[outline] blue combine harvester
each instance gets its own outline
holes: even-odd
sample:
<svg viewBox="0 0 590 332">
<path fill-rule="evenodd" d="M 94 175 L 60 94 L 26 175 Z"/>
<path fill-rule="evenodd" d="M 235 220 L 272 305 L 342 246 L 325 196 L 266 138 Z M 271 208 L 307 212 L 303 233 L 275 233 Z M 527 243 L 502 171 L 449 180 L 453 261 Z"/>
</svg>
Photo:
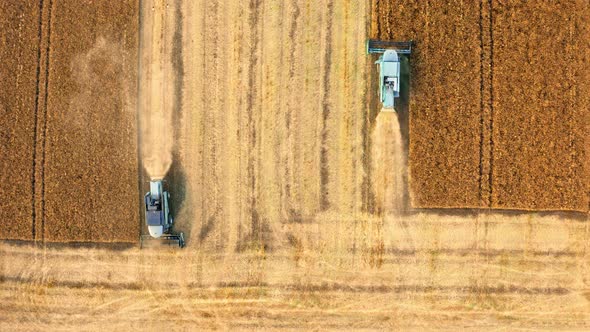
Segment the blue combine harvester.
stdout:
<svg viewBox="0 0 590 332">
<path fill-rule="evenodd" d="M 400 95 L 401 58 L 401 56 L 409 56 L 412 48 L 412 41 L 403 42 L 395 41 L 385 41 L 370 39 L 367 42 L 367 53 L 370 54 L 376 53 L 381 55 L 375 63 L 379 65 L 380 71 L 379 80 L 380 78 L 380 98 L 383 105 L 383 111 L 395 111 L 395 101 Z"/>
<path fill-rule="evenodd" d="M 146 240 L 160 239 L 162 244 L 172 244 L 177 245 L 182 248 L 185 244 L 183 233 L 173 234 L 171 232 L 174 221 L 170 212 L 169 202 L 170 194 L 163 189 L 163 180 L 152 180 L 150 183 L 150 192 L 146 193 L 144 197 L 145 209 L 145 218 L 149 234 L 141 235 L 140 240 L 140 247 L 143 248 Z"/>
</svg>

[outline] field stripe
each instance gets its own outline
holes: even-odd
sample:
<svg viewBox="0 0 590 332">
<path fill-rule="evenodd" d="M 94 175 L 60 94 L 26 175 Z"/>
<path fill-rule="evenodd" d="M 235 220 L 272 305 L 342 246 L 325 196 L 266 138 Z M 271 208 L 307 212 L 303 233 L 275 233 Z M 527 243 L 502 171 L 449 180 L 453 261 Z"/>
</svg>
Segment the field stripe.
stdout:
<svg viewBox="0 0 590 332">
<path fill-rule="evenodd" d="M 40 0 L 39 5 L 38 34 L 38 49 L 37 56 L 36 79 L 37 84 L 36 85 L 35 100 L 34 119 L 33 138 L 32 155 L 31 194 L 32 216 L 32 240 L 36 241 L 36 221 L 35 200 L 36 178 L 36 154 L 38 133 L 37 135 L 38 121 L 39 98 L 40 90 L 40 81 L 41 51 L 43 7 L 43 0 Z"/>
<path fill-rule="evenodd" d="M 426 285 L 420 284 L 398 284 L 393 286 L 383 285 L 351 285 L 347 283 L 327 283 L 316 284 L 296 283 L 274 284 L 257 281 L 247 282 L 220 282 L 210 285 L 196 282 L 185 285 L 191 289 L 226 288 L 268 288 L 276 290 L 291 291 L 326 292 L 367 293 L 429 293 L 433 292 L 442 293 L 465 294 L 505 294 L 550 295 L 557 296 L 570 294 L 573 290 L 559 286 L 551 287 L 526 287 L 511 285 L 485 286 Z M 144 284 L 137 282 L 104 282 L 82 281 L 60 281 L 51 286 L 75 289 L 96 289 L 123 290 L 140 290 L 145 288 Z M 30 284 L 33 279 L 29 277 L 0 275 L 0 283 L 19 283 Z M 165 282 L 161 283 L 152 283 L 151 286 L 158 284 L 172 291 L 181 287 L 180 283 L 172 282 Z"/>
<path fill-rule="evenodd" d="M 42 242 L 45 242 L 45 217 L 46 213 L 45 198 L 45 176 L 46 154 L 47 128 L 48 95 L 50 55 L 51 49 L 51 26 L 52 16 L 53 0 L 49 0 L 47 32 L 47 40 L 45 64 L 45 90 L 43 114 L 43 134 L 41 168 L 41 214 L 41 236 Z"/>
<path fill-rule="evenodd" d="M 322 50 L 324 56 L 322 65 L 324 69 L 322 80 L 322 94 L 320 99 L 322 102 L 321 106 L 322 110 L 321 126 L 320 164 L 320 206 L 321 210 L 327 210 L 330 206 L 330 193 L 328 188 L 328 184 L 330 180 L 330 176 L 328 166 L 329 161 L 328 154 L 328 134 L 327 123 L 330 112 L 329 98 L 331 61 L 332 46 L 331 42 L 332 32 L 333 0 L 328 0 L 326 6 L 326 12 L 323 25 L 324 39 Z"/>
<path fill-rule="evenodd" d="M 483 157 L 484 153 L 483 149 L 484 141 L 484 115 L 485 111 L 484 100 L 484 63 L 485 59 L 484 52 L 484 44 L 483 21 L 483 0 L 481 0 L 479 4 L 479 22 L 480 44 L 480 130 L 479 153 L 479 198 L 480 205 L 483 205 L 483 187 L 483 172 L 484 162 Z"/>
<path fill-rule="evenodd" d="M 490 125 L 489 123 L 490 130 L 489 147 L 490 145 L 489 158 L 489 175 L 488 179 L 489 183 L 489 207 L 494 207 L 493 196 L 493 171 L 494 149 L 494 143 L 493 139 L 494 135 L 494 79 L 493 75 L 494 73 L 494 53 L 493 22 L 493 0 L 489 0 L 489 25 L 490 47 L 490 82 L 489 86 L 490 94 L 490 99 L 489 103 L 490 111 Z"/>
<path fill-rule="evenodd" d="M 254 111 L 253 109 L 258 92 L 256 85 L 258 78 L 256 67 L 260 64 L 256 53 L 260 47 L 260 38 L 258 30 L 259 20 L 258 14 L 261 3 L 257 0 L 251 0 L 249 6 L 249 18 L 248 18 L 250 34 L 250 48 L 248 74 L 248 90 L 246 104 L 248 123 L 250 130 L 250 139 L 248 147 L 248 161 L 247 172 L 250 184 L 249 210 L 252 234 L 256 234 L 259 228 L 258 219 L 259 221 L 257 194 L 258 179 L 257 174 L 258 167 L 255 164 L 256 149 L 259 145 L 258 128 L 260 127 L 258 120 L 254 118 Z"/>
</svg>

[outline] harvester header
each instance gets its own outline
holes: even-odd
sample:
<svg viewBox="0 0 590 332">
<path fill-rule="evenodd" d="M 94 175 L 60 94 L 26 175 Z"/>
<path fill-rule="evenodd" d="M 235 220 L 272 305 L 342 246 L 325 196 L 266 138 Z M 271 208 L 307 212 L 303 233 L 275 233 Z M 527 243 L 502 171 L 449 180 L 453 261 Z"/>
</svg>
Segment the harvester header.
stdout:
<svg viewBox="0 0 590 332">
<path fill-rule="evenodd" d="M 389 110 L 395 112 L 395 99 L 400 97 L 401 73 L 401 56 L 410 56 L 412 49 L 413 41 L 386 41 L 371 39 L 367 40 L 367 54 L 382 54 L 375 63 L 379 65 L 380 71 L 380 99 L 383 106 L 382 110 Z"/>
<path fill-rule="evenodd" d="M 412 49 L 413 41 L 385 41 L 374 39 L 368 39 L 366 45 L 368 54 L 381 54 L 388 50 L 395 50 L 399 54 L 407 54 L 407 55 L 411 54 Z"/>
</svg>

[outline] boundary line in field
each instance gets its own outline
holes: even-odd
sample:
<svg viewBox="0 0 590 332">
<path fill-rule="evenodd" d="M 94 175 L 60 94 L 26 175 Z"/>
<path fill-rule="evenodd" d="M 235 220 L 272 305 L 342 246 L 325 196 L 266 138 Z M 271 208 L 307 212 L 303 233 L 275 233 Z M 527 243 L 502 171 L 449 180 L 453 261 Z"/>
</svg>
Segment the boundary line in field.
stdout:
<svg viewBox="0 0 590 332">
<path fill-rule="evenodd" d="M 328 0 L 326 5 L 325 24 L 321 24 L 325 27 L 324 31 L 323 52 L 323 59 L 324 71 L 322 79 L 322 100 L 321 107 L 322 111 L 321 124 L 320 166 L 320 210 L 324 211 L 328 209 L 330 205 L 330 201 L 328 197 L 328 190 L 327 186 L 330 180 L 330 176 L 327 164 L 328 162 L 328 153 L 327 142 L 328 138 L 327 125 L 328 118 L 330 114 L 330 105 L 329 100 L 331 60 L 330 58 L 332 45 L 331 37 L 332 31 L 332 26 L 333 4 L 332 0 Z"/>
<path fill-rule="evenodd" d="M 39 5 L 38 32 L 38 45 L 37 56 L 36 79 L 35 105 L 34 110 L 33 146 L 32 153 L 32 163 L 31 186 L 32 191 L 31 195 L 32 213 L 32 240 L 36 243 L 36 209 L 35 205 L 36 177 L 36 165 L 37 167 L 36 158 L 37 140 L 38 136 L 37 132 L 38 126 L 38 113 L 39 105 L 40 83 L 39 79 L 40 77 L 41 55 L 42 30 L 43 10 L 43 0 L 40 0 Z"/>
<path fill-rule="evenodd" d="M 138 211 L 138 234 L 141 242 L 141 236 L 143 232 L 143 197 L 142 193 L 144 176 L 143 169 L 141 146 L 141 133 L 142 129 L 141 122 L 142 96 L 141 88 L 142 80 L 142 68 L 143 60 L 142 62 L 143 29 L 144 31 L 143 23 L 143 19 L 145 0 L 138 0 L 138 18 L 137 22 L 138 24 L 137 47 L 137 92 L 136 115 L 136 129 L 137 131 L 136 136 L 137 142 L 136 146 L 137 154 L 137 167 Z"/>
<path fill-rule="evenodd" d="M 254 117 L 253 110 L 255 94 L 257 94 L 257 89 L 255 83 L 257 77 L 255 69 L 255 64 L 259 62 L 256 52 L 260 46 L 260 38 L 258 35 L 257 23 L 259 19 L 258 14 L 258 9 L 260 5 L 260 1 L 256 0 L 251 0 L 249 4 L 249 10 L 248 17 L 250 37 L 250 48 L 248 72 L 248 90 L 246 102 L 247 115 L 249 130 L 248 160 L 247 171 L 250 189 L 250 215 L 251 231 L 253 235 L 258 228 L 258 219 L 256 192 L 256 183 L 257 185 L 255 170 L 254 151 L 256 147 L 257 137 L 257 128 Z"/>
<path fill-rule="evenodd" d="M 484 129 L 484 115 L 485 111 L 484 98 L 484 57 L 483 14 L 483 0 L 479 1 L 479 22 L 480 44 L 480 131 L 479 154 L 479 187 L 478 196 L 479 204 L 483 206 L 483 166 L 484 159 L 483 161 Z"/>
<path fill-rule="evenodd" d="M 45 213 L 46 209 L 45 204 L 45 175 L 46 153 L 47 129 L 47 116 L 49 75 L 50 71 L 49 69 L 51 46 L 51 32 L 53 0 L 49 0 L 47 31 L 48 31 L 47 36 L 45 76 L 44 107 L 43 132 L 42 152 L 41 175 L 41 214 L 42 212 L 41 235 L 42 241 L 45 242 Z"/>
<path fill-rule="evenodd" d="M 297 166 L 295 163 L 297 159 L 294 152 L 290 155 L 288 154 L 283 161 L 285 164 L 283 173 L 286 180 L 286 184 L 282 184 L 281 195 L 285 194 L 280 203 L 284 204 L 283 208 L 286 212 L 287 220 L 291 221 L 294 215 L 293 211 L 297 210 L 297 214 L 301 214 L 301 200 L 293 204 L 293 196 L 298 196 L 293 194 L 293 187 L 296 187 L 294 178 L 296 178 Z M 288 30 L 288 35 L 291 42 L 288 52 L 288 75 L 289 81 L 294 81 L 295 77 L 295 53 L 297 46 L 298 28 L 298 22 L 301 12 L 297 0 L 290 1 L 291 7 L 291 21 Z M 279 91 L 279 100 L 284 100 L 285 110 L 284 120 L 285 128 L 285 140 L 289 149 L 295 150 L 294 144 L 299 138 L 299 123 L 297 122 L 296 132 L 292 132 L 292 123 L 294 119 L 298 119 L 298 113 L 293 111 L 292 98 L 291 94 L 285 98 L 282 87 Z M 282 8 L 281 18 L 284 16 L 284 8 Z M 281 38 L 284 38 L 284 34 L 281 30 Z M 284 59 L 282 53 L 281 55 L 282 62 Z M 279 107 L 281 107 L 282 102 L 279 102 Z M 281 47 L 281 53 L 283 52 Z"/>
<path fill-rule="evenodd" d="M 299 291 L 303 289 L 307 291 L 320 292 L 372 293 L 429 293 L 434 292 L 464 294 L 472 294 L 479 293 L 505 295 L 514 294 L 565 296 L 577 291 L 564 287 L 528 287 L 517 285 L 501 285 L 497 286 L 445 285 L 397 284 L 393 286 L 381 285 L 352 285 L 335 282 L 328 284 L 308 284 L 304 285 L 293 283 L 240 282 L 221 282 L 205 285 L 198 282 L 191 282 L 186 285 L 191 289 L 208 290 L 219 288 L 247 289 L 245 288 L 278 289 L 284 291 Z M 111 283 L 100 281 L 60 281 L 54 286 L 70 289 L 93 289 L 98 288 L 112 290 L 127 290 L 140 291 L 144 289 L 142 284 L 137 282 L 115 282 Z M 0 275 L 0 283 L 29 283 L 33 280 L 29 277 L 5 275 Z M 173 291 L 179 289 L 179 284 L 174 282 L 165 282 L 162 284 Z"/>
<path fill-rule="evenodd" d="M 489 140 L 490 148 L 489 156 L 490 154 L 489 167 L 489 175 L 488 179 L 489 183 L 489 207 L 492 208 L 493 206 L 493 170 L 494 148 L 494 143 L 493 139 L 494 133 L 494 82 L 493 78 L 494 70 L 494 54 L 493 19 L 493 0 L 489 0 L 489 23 L 490 45 L 490 81 L 489 85 L 490 93 L 490 136 Z"/>
<path fill-rule="evenodd" d="M 202 189 L 201 191 L 200 208 L 200 218 L 199 223 L 201 227 L 199 231 L 203 235 L 203 224 L 206 219 L 207 221 L 207 203 L 205 198 L 208 193 L 205 184 L 205 166 L 207 135 L 206 136 L 207 124 L 207 117 L 209 116 L 207 100 L 207 84 L 202 84 L 201 88 L 200 101 L 203 111 L 200 118 L 199 117 L 200 123 L 199 133 L 203 140 L 202 147 L 200 150 L 200 156 L 197 152 L 197 156 L 200 157 L 200 171 L 199 184 Z M 202 42 L 204 46 L 200 55 L 202 61 L 201 64 L 202 76 L 205 77 L 207 72 L 207 49 L 206 45 L 207 41 L 207 33 L 202 33 Z M 209 15 L 202 14 L 201 31 L 207 32 L 207 19 Z M 208 13 L 207 3 L 203 3 L 203 11 Z M 204 237 L 200 236 L 198 245 L 200 245 Z"/>
</svg>

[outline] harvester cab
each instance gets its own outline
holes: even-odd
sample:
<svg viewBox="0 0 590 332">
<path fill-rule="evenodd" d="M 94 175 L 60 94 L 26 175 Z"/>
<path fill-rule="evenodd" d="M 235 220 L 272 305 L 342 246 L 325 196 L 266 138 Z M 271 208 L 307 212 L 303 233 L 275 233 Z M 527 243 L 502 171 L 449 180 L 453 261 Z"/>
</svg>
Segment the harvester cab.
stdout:
<svg viewBox="0 0 590 332">
<path fill-rule="evenodd" d="M 147 227 L 149 234 L 141 235 L 140 240 L 140 247 L 143 248 L 144 244 L 148 240 L 158 239 L 165 244 L 173 244 L 183 248 L 185 243 L 183 233 L 176 234 L 172 234 L 172 228 L 174 221 L 171 215 L 169 205 L 169 200 L 170 196 L 169 192 L 164 190 L 163 180 L 152 180 L 150 183 L 150 191 L 144 195 L 145 213 L 145 218 Z"/>
<path fill-rule="evenodd" d="M 367 54 L 382 54 L 375 63 L 379 65 L 380 73 L 379 77 L 380 81 L 380 99 L 383 106 L 383 110 L 387 110 L 395 112 L 395 100 L 400 97 L 401 71 L 401 57 L 411 55 L 412 41 L 385 41 L 370 39 L 367 42 Z"/>
</svg>

